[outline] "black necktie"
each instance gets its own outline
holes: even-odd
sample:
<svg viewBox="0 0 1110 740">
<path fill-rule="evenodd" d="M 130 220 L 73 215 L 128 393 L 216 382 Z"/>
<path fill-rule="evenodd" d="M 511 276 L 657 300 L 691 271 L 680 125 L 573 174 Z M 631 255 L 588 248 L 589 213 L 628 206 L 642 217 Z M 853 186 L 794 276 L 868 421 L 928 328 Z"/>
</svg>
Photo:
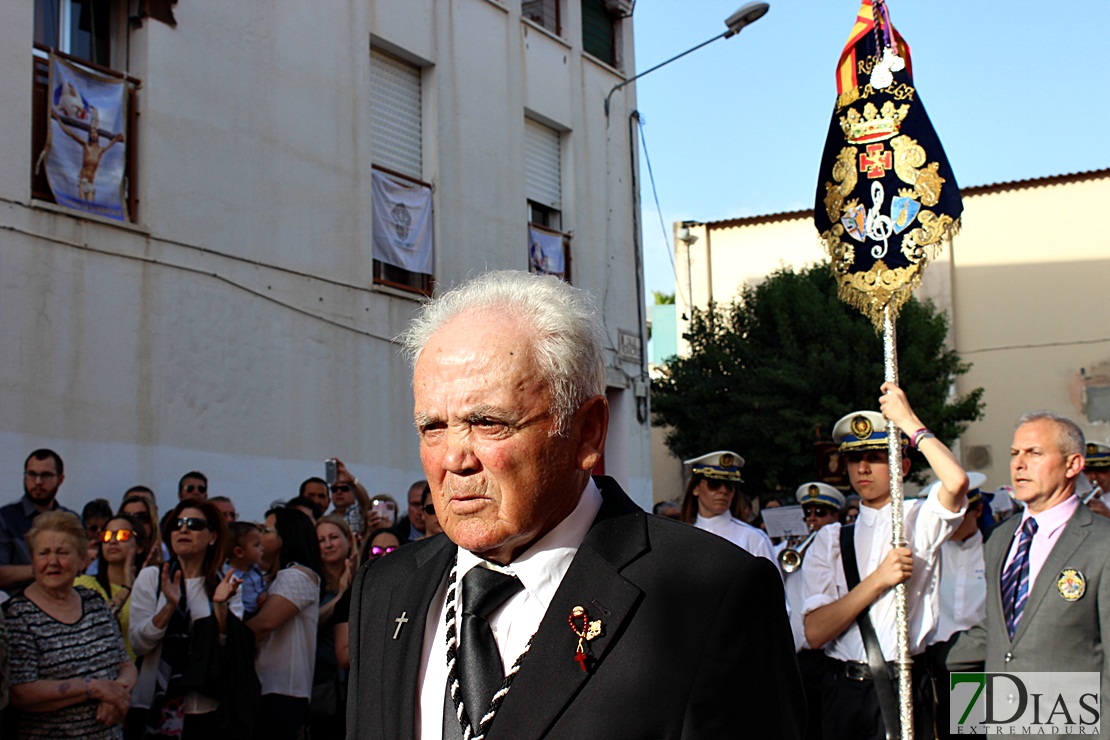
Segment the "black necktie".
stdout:
<svg viewBox="0 0 1110 740">
<path fill-rule="evenodd" d="M 494 694 L 505 678 L 501 657 L 487 617 L 513 595 L 524 588 L 517 577 L 479 566 L 471 569 L 463 579 L 462 599 L 464 604 L 458 653 L 458 670 L 462 697 L 473 725 L 477 727 L 490 706 Z"/>
</svg>

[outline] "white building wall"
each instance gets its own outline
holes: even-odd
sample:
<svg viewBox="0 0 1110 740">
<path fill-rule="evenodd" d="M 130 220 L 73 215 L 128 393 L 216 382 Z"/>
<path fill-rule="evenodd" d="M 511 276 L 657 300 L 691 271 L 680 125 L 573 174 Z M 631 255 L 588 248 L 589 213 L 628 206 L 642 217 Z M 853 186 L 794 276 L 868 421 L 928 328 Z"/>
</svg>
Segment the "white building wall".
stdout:
<svg viewBox="0 0 1110 740">
<path fill-rule="evenodd" d="M 519 3 L 470 0 L 342 3 L 320 6 L 282 0 L 261 14 L 251 4 L 196 0 L 176 6 L 177 28 L 149 20 L 130 34 L 129 73 L 142 81 L 137 137 L 139 222 L 121 225 L 82 216 L 30 198 L 32 2 L 0 6 L 0 63 L 12 72 L 0 79 L 2 129 L 15 134 L 0 138 L 0 360 L 0 501 L 15 500 L 23 458 L 39 445 L 55 448 L 67 462 L 61 501 L 76 508 L 95 496 L 117 501 L 126 487 L 141 482 L 156 488 L 162 508 L 173 504 L 177 477 L 193 468 L 210 474 L 212 495 L 231 495 L 244 515 L 258 518 L 271 500 L 291 497 L 302 479 L 322 473 L 322 459 L 337 454 L 371 489 L 401 495 L 421 474 L 407 369 L 391 344 L 420 303 L 391 291 L 371 288 L 370 212 L 369 46 L 375 45 L 422 67 L 425 179 L 435 187 L 436 280 L 448 286 L 488 269 L 527 268 L 522 131 L 526 114 L 563 131 L 563 226 L 572 233 L 572 282 L 597 295 L 610 333 L 614 418 L 605 465 L 643 506 L 650 505 L 650 428 L 639 421 L 630 383 L 641 367 L 616 359 L 617 329 L 640 332 L 627 116 L 635 101 L 630 90 L 614 98 L 612 122 L 607 128 L 601 101 L 621 76 L 582 54 L 577 3 L 565 3 L 562 39 L 520 19 Z M 631 22 L 622 23 L 624 48 L 631 48 Z"/>
</svg>

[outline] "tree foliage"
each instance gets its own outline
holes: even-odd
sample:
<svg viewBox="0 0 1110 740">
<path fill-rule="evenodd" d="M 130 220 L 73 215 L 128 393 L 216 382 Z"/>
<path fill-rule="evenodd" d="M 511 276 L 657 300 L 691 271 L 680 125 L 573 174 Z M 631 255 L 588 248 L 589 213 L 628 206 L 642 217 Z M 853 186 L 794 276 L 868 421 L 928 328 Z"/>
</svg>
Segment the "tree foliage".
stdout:
<svg viewBox="0 0 1110 740">
<path fill-rule="evenodd" d="M 736 302 L 693 311 L 686 340 L 691 344 L 688 357 L 671 359 L 663 377 L 652 382 L 653 424 L 670 428 L 665 442 L 674 454 L 683 459 L 719 449 L 732 449 L 746 458 L 745 480 L 757 489 L 792 488 L 816 476 L 814 445 L 817 431 L 827 438 L 836 420 L 855 409 L 876 409 L 884 376 L 882 339 L 864 316 L 837 299 L 836 284 L 825 263 L 796 272 L 781 268 L 758 286 L 745 288 Z M 916 412 L 944 442 L 951 444 L 982 412 L 982 387 L 954 400 L 948 396 L 953 380 L 971 367 L 945 346 L 948 319 L 932 305 L 913 298 L 902 308 L 897 324 L 900 383 Z"/>
</svg>

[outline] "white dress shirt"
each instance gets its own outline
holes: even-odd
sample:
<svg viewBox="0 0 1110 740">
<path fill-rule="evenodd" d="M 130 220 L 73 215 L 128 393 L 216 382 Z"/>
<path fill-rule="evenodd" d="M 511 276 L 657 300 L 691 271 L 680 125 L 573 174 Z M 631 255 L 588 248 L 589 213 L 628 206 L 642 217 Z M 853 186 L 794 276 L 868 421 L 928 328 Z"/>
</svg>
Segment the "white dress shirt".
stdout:
<svg viewBox="0 0 1110 740">
<path fill-rule="evenodd" d="M 907 584 L 907 601 L 910 654 L 920 654 L 937 625 L 939 596 L 937 567 L 940 546 L 958 527 L 966 508 L 954 513 L 942 506 L 934 490 L 926 500 L 904 501 L 904 527 L 914 559 L 913 574 Z M 833 523 L 822 527 L 808 549 L 803 570 L 805 598 L 803 612 L 808 614 L 845 596 L 849 591 L 841 564 L 840 539 L 841 525 Z M 854 542 L 861 581 L 874 571 L 892 549 L 891 503 L 879 509 L 861 506 L 854 530 Z M 894 589 L 889 589 L 870 605 L 870 616 L 887 662 L 897 659 Z M 853 622 L 845 631 L 824 646 L 827 656 L 843 661 L 867 661 L 866 651 L 857 625 Z"/>
<path fill-rule="evenodd" d="M 804 600 L 804 562 L 803 567 L 790 573 L 783 573 L 785 591 L 794 643 L 795 652 L 799 652 L 810 647 L 805 637 L 804 628 L 803 606 Z"/>
<path fill-rule="evenodd" d="M 737 545 L 751 554 L 769 559 L 774 563 L 776 560 L 769 537 L 760 529 L 732 517 L 728 511 L 720 515 L 713 517 L 704 517 L 699 513 L 696 518 L 695 526 L 718 535 Z"/>
<path fill-rule="evenodd" d="M 602 505 L 602 497 L 594 482 L 590 480 L 571 514 L 508 566 L 496 569 L 519 577 L 524 588 L 490 616 L 490 625 L 499 650 L 506 675 L 538 628 L 551 601 Z M 448 674 L 447 661 L 445 616 L 447 581 L 446 575 L 428 611 L 419 679 L 419 702 L 415 719 L 415 736 L 421 740 L 442 740 L 442 719 Z M 467 598 L 461 587 L 464 576 L 471 568 L 482 566 L 486 562 L 468 551 L 458 548 L 456 581 L 461 600 Z M 456 611 L 461 614 L 461 602 Z"/>
<path fill-rule="evenodd" d="M 943 543 L 940 553 L 940 591 L 938 624 L 935 636 L 929 643 L 946 642 L 957 632 L 964 631 L 981 622 L 985 616 L 986 589 L 983 538 L 978 529 L 962 542 L 950 539 Z"/>
</svg>

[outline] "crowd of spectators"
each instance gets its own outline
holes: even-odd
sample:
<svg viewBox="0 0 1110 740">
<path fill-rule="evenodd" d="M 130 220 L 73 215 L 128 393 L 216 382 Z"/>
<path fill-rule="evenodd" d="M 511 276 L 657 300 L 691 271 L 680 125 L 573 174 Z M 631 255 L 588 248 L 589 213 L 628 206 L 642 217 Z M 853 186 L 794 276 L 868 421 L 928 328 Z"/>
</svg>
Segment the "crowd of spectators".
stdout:
<svg viewBox="0 0 1110 740">
<path fill-rule="evenodd" d="M 95 498 L 78 513 L 61 504 L 57 494 L 65 479 L 63 459 L 53 450 L 39 449 L 24 461 L 24 496 L 0 509 L 0 737 L 174 738 L 254 737 L 322 740 L 345 737 L 349 591 L 354 572 L 365 561 L 385 557 L 404 544 L 439 532 L 425 480 L 415 482 L 407 493 L 408 512 L 399 518 L 397 499 L 387 493 L 371 496 L 339 460 L 333 482 L 314 477 L 302 482 L 296 496 L 273 504 L 261 522 L 240 521 L 233 498 L 209 495 L 209 481 L 200 470 L 181 476 L 175 506 L 160 518 L 153 489 L 139 485 L 125 491 L 117 503 Z"/>
</svg>

